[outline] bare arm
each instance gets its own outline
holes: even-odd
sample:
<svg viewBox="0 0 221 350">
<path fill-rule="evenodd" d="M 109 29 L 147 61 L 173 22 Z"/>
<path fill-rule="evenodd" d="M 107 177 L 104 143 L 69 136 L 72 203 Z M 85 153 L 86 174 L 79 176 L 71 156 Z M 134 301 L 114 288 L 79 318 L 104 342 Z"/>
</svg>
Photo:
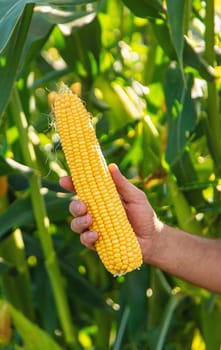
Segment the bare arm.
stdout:
<svg viewBox="0 0 221 350">
<path fill-rule="evenodd" d="M 142 250 L 144 263 L 150 264 L 194 284 L 215 292 L 221 293 L 221 240 L 208 239 L 187 233 L 181 230 L 169 226 L 161 222 L 157 217 L 146 197 L 143 192 L 128 182 L 115 165 L 110 165 L 110 170 L 125 209 L 139 241 Z M 80 233 L 80 238 L 82 243 L 89 248 L 93 248 L 99 234 L 88 229 L 91 224 L 93 219 L 87 212 L 87 207 L 83 202 L 77 201 L 73 201 L 70 205 L 70 212 L 76 217 L 72 220 L 71 227 L 75 232 Z M 74 190 L 69 177 L 64 177 L 60 182 L 62 186 L 69 190 Z"/>
<path fill-rule="evenodd" d="M 146 262 L 158 267 L 163 270 L 168 272 L 193 284 L 197 285 L 214 292 L 221 293 L 221 239 L 209 239 L 191 234 L 164 224 L 162 229 L 156 236 L 158 237 L 154 249 L 152 256 Z"/>
</svg>

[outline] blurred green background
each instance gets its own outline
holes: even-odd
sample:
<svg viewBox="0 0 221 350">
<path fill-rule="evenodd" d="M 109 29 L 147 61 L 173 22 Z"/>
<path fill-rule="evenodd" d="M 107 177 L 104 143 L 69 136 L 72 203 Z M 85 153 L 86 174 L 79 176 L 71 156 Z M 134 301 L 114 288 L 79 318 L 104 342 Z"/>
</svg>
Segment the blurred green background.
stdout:
<svg viewBox="0 0 221 350">
<path fill-rule="evenodd" d="M 0 346 L 6 350 L 76 350 L 80 349 L 99 350 L 219 350 L 221 343 L 221 300 L 219 296 L 180 280 L 151 266 L 146 266 L 123 277 L 113 278 L 104 268 L 94 251 L 90 251 L 80 244 L 78 235 L 74 235 L 69 228 L 71 218 L 68 209 L 73 194 L 65 192 L 58 184 L 59 178 L 68 172 L 48 101 L 48 92 L 55 90 L 58 82 L 63 81 L 80 94 L 92 116 L 97 135 L 107 162 L 116 162 L 125 176 L 145 192 L 159 217 L 165 222 L 196 234 L 211 237 L 220 237 L 221 209 L 221 127 L 220 118 L 221 66 L 221 2 L 213 0 L 139 0 L 110 1 L 62 0 L 35 1 L 25 0 L 1 0 L 0 6 L 0 247 Z"/>
</svg>

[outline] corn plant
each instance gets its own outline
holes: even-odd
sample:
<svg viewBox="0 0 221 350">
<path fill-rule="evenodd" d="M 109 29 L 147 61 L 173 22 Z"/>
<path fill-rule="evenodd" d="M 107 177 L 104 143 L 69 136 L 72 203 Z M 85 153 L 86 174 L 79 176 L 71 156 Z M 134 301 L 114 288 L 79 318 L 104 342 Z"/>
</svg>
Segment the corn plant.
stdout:
<svg viewBox="0 0 221 350">
<path fill-rule="evenodd" d="M 152 266 L 143 266 L 140 270 L 115 278 L 106 270 L 97 255 L 80 244 L 79 237 L 70 230 L 70 217 L 68 206 L 74 195 L 61 188 L 58 183 L 60 177 L 69 173 L 48 101 L 49 92 L 55 90 L 59 82 L 64 82 L 80 95 L 93 117 L 93 124 L 107 162 L 115 162 L 129 179 L 146 193 L 158 216 L 166 223 L 177 226 L 194 234 L 218 238 L 221 219 L 220 179 L 221 175 L 220 72 L 221 58 L 221 6 L 218 0 L 188 0 L 170 1 L 150 0 L 135 2 L 131 0 L 75 0 L 19 0 L 1 0 L 0 5 L 0 245 L 0 345 L 5 350 L 71 349 L 116 350 L 140 349 L 161 350 L 215 350 L 220 348 L 221 308 L 220 296 L 191 285 Z"/>
</svg>

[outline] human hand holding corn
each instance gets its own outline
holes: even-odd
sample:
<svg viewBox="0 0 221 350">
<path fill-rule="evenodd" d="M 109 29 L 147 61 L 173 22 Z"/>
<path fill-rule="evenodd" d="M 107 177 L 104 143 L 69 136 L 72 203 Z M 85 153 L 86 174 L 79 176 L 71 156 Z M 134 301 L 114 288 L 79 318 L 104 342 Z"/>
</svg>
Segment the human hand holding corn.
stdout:
<svg viewBox="0 0 221 350">
<path fill-rule="evenodd" d="M 217 293 L 221 293 L 221 276 L 220 272 L 221 260 L 221 239 L 209 239 L 188 233 L 177 228 L 171 227 L 161 222 L 156 215 L 143 192 L 130 183 L 120 172 L 116 165 L 110 164 L 109 169 L 127 214 L 129 220 L 135 232 L 142 250 L 143 262 L 157 267 L 189 282 Z M 93 220 L 93 218 L 88 214 L 86 204 L 81 201 L 72 201 L 70 204 L 70 212 L 74 217 L 71 223 L 71 227 L 74 232 L 79 233 L 81 242 L 86 246 L 93 249 L 98 238 L 98 232 L 88 230 Z M 69 190 L 74 190 L 71 178 L 67 176 L 60 180 L 60 185 Z"/>
<path fill-rule="evenodd" d="M 109 170 L 111 174 L 130 222 L 135 232 L 141 248 L 144 262 L 150 260 L 153 241 L 155 240 L 157 231 L 161 229 L 161 223 L 158 219 L 148 201 L 143 191 L 142 191 L 129 182 L 121 173 L 119 169 L 115 164 L 109 165 Z M 89 248 L 94 249 L 94 245 L 98 238 L 98 232 L 89 230 L 89 229 L 94 219 L 88 214 L 86 205 L 83 201 L 75 200 L 70 203 L 70 212 L 74 217 L 71 223 L 71 227 L 73 231 L 80 234 L 80 239 L 82 243 Z M 71 178 L 68 176 L 61 178 L 60 182 L 61 186 L 70 191 L 74 191 L 74 189 Z"/>
</svg>

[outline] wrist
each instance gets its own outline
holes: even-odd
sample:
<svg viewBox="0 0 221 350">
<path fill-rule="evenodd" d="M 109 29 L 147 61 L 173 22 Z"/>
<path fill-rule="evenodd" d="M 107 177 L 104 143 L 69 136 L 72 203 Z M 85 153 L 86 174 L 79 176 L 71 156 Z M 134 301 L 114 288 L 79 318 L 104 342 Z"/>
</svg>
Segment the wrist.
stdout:
<svg viewBox="0 0 221 350">
<path fill-rule="evenodd" d="M 162 222 L 159 220 L 157 216 L 154 216 L 153 220 L 153 224 L 151 228 L 149 230 L 152 232 L 148 233 L 148 243 L 147 241 L 145 245 L 145 249 L 143 249 L 143 261 L 144 263 L 153 265 L 157 267 L 159 263 L 160 259 L 161 254 L 162 256 L 164 243 L 163 244 L 164 238 L 164 232 L 166 229 L 166 225 Z"/>
</svg>

